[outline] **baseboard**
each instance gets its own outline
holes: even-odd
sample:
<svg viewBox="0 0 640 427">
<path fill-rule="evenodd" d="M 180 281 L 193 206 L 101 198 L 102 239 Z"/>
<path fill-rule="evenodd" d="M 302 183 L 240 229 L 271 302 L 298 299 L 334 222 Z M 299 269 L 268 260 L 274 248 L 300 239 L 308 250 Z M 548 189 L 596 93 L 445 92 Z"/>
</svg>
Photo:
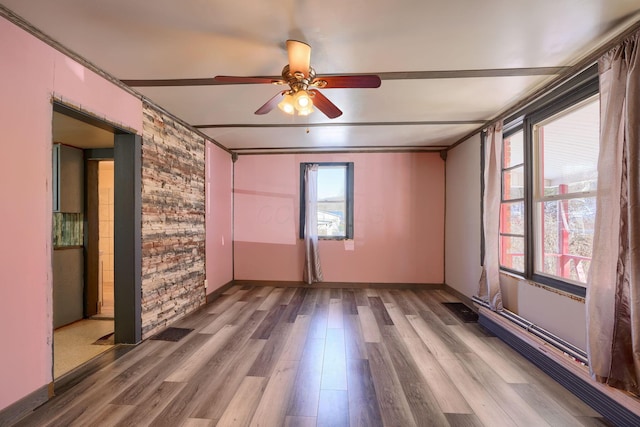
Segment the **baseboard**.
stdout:
<svg viewBox="0 0 640 427">
<path fill-rule="evenodd" d="M 11 426 L 34 410 L 36 408 L 48 401 L 50 385 L 47 384 L 5 408 L 0 411 L 0 426 Z"/>
<path fill-rule="evenodd" d="M 479 323 L 509 345 L 567 389 L 617 426 L 640 426 L 640 401 L 628 394 L 592 380 L 586 368 L 565 356 L 559 351 L 535 336 L 528 334 L 505 319 L 485 308 L 479 307 Z"/>
<path fill-rule="evenodd" d="M 210 293 L 206 295 L 206 302 L 207 304 L 211 302 L 220 297 L 221 293 L 222 294 L 230 288 L 235 284 L 233 280 L 232 280 L 218 288 Z"/>
<path fill-rule="evenodd" d="M 402 289 L 423 290 L 427 289 L 431 290 L 444 289 L 443 283 L 381 283 L 359 282 L 321 282 L 310 284 L 300 281 L 280 281 L 246 280 L 235 280 L 233 284 L 243 286 L 262 286 L 285 287 L 307 288 L 330 289 Z"/>
<path fill-rule="evenodd" d="M 478 309 L 471 298 L 458 291 L 450 286 L 444 283 L 443 288 L 447 293 L 448 293 L 456 297 L 457 298 L 468 307 L 472 310 L 476 312 L 478 311 Z"/>
</svg>

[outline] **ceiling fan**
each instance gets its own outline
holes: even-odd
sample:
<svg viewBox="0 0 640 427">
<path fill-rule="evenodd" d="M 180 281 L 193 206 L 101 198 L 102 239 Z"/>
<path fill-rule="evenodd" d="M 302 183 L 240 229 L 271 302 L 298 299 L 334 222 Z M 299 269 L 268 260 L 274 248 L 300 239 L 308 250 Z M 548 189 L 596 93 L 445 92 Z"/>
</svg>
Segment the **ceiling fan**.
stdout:
<svg viewBox="0 0 640 427">
<path fill-rule="evenodd" d="M 341 116 L 343 112 L 317 89 L 324 88 L 378 88 L 381 84 L 381 78 L 376 75 L 346 75 L 318 77 L 315 71 L 310 65 L 310 59 L 311 47 L 306 43 L 295 40 L 287 40 L 286 44 L 289 63 L 282 69 L 282 79 L 259 77 L 215 76 L 214 80 L 221 83 L 233 84 L 258 83 L 266 83 L 280 85 L 288 85 L 289 89 L 277 93 L 254 113 L 259 115 L 268 114 L 276 105 L 287 114 L 305 116 L 313 112 L 315 107 L 331 119 Z"/>
</svg>

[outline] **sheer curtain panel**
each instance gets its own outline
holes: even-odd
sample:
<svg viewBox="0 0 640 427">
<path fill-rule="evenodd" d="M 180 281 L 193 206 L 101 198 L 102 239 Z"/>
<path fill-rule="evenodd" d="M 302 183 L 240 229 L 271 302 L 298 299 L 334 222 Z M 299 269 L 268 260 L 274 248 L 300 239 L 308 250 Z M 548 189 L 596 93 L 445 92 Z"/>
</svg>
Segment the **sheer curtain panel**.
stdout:
<svg viewBox="0 0 640 427">
<path fill-rule="evenodd" d="M 315 282 L 320 282 L 323 280 L 320 262 L 318 243 L 317 220 L 317 188 L 318 164 L 306 164 L 304 171 L 305 201 L 305 223 L 304 232 L 305 254 L 305 263 L 303 273 L 303 279 L 306 283 L 311 284 Z"/>
<path fill-rule="evenodd" d="M 587 349 L 591 374 L 596 380 L 638 395 L 640 378 L 640 299 L 639 295 L 640 263 L 640 64 L 639 43 L 640 31 L 636 33 L 608 52 L 599 60 L 601 117 L 600 153 L 598 163 L 598 178 L 597 201 L 592 261 L 587 286 Z"/>
<path fill-rule="evenodd" d="M 478 297 L 487 302 L 492 310 L 500 312 L 503 308 L 499 277 L 499 231 L 501 196 L 501 179 L 502 135 L 502 120 L 487 128 L 484 154 L 485 158 L 484 179 L 485 185 L 483 199 L 483 227 L 485 247 L 482 274 L 479 282 Z"/>
</svg>

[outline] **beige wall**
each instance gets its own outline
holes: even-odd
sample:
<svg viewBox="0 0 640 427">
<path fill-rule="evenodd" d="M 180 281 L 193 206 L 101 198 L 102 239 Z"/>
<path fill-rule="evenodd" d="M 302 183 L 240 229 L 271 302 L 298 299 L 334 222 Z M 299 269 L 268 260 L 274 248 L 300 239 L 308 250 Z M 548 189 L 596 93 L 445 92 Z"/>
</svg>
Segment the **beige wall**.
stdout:
<svg viewBox="0 0 640 427">
<path fill-rule="evenodd" d="M 481 246 L 481 194 L 480 181 L 481 177 L 480 160 L 480 136 L 476 135 L 448 152 L 446 164 L 446 209 L 445 232 L 445 280 L 448 285 L 466 296 L 471 296 L 476 293 L 478 280 L 481 272 L 480 250 Z"/>
<path fill-rule="evenodd" d="M 584 350 L 586 349 L 586 318 L 585 305 L 582 299 L 565 294 L 550 288 L 544 288 L 538 284 L 505 274 L 501 274 L 501 283 L 505 307 L 537 325 L 562 338 L 574 345 Z"/>
</svg>

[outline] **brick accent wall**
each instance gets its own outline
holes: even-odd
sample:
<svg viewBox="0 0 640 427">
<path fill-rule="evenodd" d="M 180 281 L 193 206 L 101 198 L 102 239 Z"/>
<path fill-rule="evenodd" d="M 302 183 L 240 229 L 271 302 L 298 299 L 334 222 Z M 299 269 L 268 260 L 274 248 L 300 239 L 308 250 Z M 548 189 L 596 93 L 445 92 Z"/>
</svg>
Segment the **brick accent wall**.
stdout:
<svg viewBox="0 0 640 427">
<path fill-rule="evenodd" d="M 142 338 L 147 338 L 205 303 L 205 139 L 178 122 L 145 103 L 143 111 L 142 173 Z"/>
</svg>

